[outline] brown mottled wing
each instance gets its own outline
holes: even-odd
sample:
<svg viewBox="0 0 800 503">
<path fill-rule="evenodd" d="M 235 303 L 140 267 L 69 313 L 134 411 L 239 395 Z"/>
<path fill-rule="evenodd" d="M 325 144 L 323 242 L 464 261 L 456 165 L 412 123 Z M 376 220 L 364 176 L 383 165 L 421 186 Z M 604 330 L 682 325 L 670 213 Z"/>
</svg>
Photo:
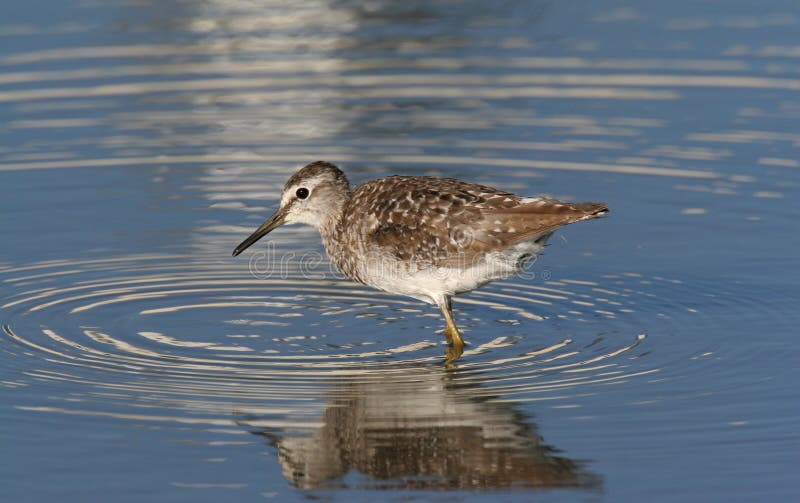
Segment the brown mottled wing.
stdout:
<svg viewBox="0 0 800 503">
<path fill-rule="evenodd" d="M 472 263 L 491 251 L 501 250 L 513 244 L 538 235 L 547 233 L 562 225 L 590 217 L 604 209 L 605 205 L 592 203 L 570 204 L 544 198 L 524 200 L 515 195 L 489 187 L 448 178 L 426 177 L 388 177 L 366 183 L 356 190 L 350 204 L 349 212 L 354 215 L 357 210 L 363 212 L 358 219 L 364 223 L 359 233 L 362 239 L 399 259 L 440 266 Z"/>
<path fill-rule="evenodd" d="M 568 203 L 541 197 L 535 198 L 517 199 L 517 204 L 513 206 L 493 204 L 495 200 L 490 199 L 481 207 L 480 217 L 471 223 L 471 234 L 472 242 L 468 243 L 465 250 L 454 261 L 449 258 L 439 262 L 439 265 L 449 265 L 471 263 L 479 259 L 487 252 L 501 250 L 523 241 L 534 239 L 551 233 L 559 227 L 579 221 L 602 216 L 607 210 L 605 203 Z M 486 247 L 491 242 L 492 246 Z"/>
<path fill-rule="evenodd" d="M 559 227 L 579 221 L 598 217 L 604 215 L 608 210 L 606 203 L 585 202 L 581 203 L 570 203 L 542 197 L 522 200 L 518 206 L 511 208 L 488 209 L 483 213 L 485 218 L 482 224 L 501 223 L 491 230 L 500 236 L 506 246 L 511 245 L 553 231 Z"/>
</svg>

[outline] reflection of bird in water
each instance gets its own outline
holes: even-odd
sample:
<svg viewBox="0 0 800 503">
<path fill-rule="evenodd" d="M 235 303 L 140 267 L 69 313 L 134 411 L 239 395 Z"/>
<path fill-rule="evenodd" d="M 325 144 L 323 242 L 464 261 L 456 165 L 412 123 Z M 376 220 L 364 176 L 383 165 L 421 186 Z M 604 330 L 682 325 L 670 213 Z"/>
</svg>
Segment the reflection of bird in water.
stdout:
<svg viewBox="0 0 800 503">
<path fill-rule="evenodd" d="M 559 455 L 557 450 L 545 444 L 532 425 L 512 405 L 487 394 L 487 389 L 477 384 L 460 385 L 453 381 L 453 373 L 443 369 L 427 368 L 399 374 L 393 373 L 359 377 L 350 382 L 332 385 L 322 420 L 323 425 L 309 434 L 298 434 L 297 430 L 255 429 L 253 433 L 265 436 L 277 450 L 284 475 L 293 486 L 307 489 L 349 487 L 380 489 L 485 489 L 519 487 L 569 487 L 594 488 L 600 485 L 599 478 L 583 471 L 581 464 Z M 239 422 L 244 426 L 258 423 L 258 417 L 242 417 Z M 351 477 L 343 478 L 354 471 L 366 476 L 353 482 Z"/>
<path fill-rule="evenodd" d="M 370 181 L 354 189 L 341 170 L 332 164 L 320 161 L 307 165 L 292 176 L 285 185 L 278 211 L 236 248 L 232 255 L 237 255 L 275 228 L 285 223 L 305 223 L 318 228 L 328 254 L 339 269 L 349 278 L 389 292 L 409 296 L 439 306 L 445 318 L 449 361 L 462 355 L 464 343 L 453 319 L 451 297 L 477 288 L 491 281 L 516 274 L 541 251 L 550 235 L 562 225 L 603 216 L 608 210 L 604 203 L 568 203 L 541 197 L 526 198 L 485 186 L 448 178 L 416 176 L 396 176 Z"/>
</svg>

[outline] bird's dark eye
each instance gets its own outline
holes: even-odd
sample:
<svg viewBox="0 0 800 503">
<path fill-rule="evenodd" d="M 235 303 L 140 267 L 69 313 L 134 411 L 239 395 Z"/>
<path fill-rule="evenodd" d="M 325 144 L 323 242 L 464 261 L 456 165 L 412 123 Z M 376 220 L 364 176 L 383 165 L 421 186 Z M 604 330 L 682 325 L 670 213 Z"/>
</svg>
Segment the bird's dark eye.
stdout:
<svg viewBox="0 0 800 503">
<path fill-rule="evenodd" d="M 309 195 L 309 190 L 306 188 L 298 188 L 296 192 L 296 196 L 300 199 L 306 199 Z"/>
</svg>

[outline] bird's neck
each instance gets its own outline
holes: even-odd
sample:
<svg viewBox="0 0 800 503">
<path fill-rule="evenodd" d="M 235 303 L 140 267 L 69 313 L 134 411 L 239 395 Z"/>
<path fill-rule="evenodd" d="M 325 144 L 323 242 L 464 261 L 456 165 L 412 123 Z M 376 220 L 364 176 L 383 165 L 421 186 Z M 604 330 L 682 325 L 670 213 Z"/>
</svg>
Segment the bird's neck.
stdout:
<svg viewBox="0 0 800 503">
<path fill-rule="evenodd" d="M 329 211 L 317 227 L 320 233 L 324 246 L 329 252 L 334 249 L 341 236 L 345 211 L 351 195 L 351 190 L 349 189 L 340 195 L 341 197 L 336 198 Z"/>
</svg>

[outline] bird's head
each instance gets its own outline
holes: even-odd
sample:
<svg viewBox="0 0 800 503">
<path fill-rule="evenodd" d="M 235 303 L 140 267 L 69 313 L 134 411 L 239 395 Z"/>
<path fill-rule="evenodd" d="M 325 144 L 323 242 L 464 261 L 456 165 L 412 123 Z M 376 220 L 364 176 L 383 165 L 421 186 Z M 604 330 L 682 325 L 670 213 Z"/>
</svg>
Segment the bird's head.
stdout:
<svg viewBox="0 0 800 503">
<path fill-rule="evenodd" d="M 295 173 L 286 183 L 283 190 L 279 209 L 246 239 L 235 248 L 233 256 L 238 255 L 271 231 L 284 224 L 303 223 L 319 228 L 333 217 L 337 217 L 350 193 L 350 184 L 343 172 L 333 164 L 322 160 L 307 165 Z"/>
</svg>

